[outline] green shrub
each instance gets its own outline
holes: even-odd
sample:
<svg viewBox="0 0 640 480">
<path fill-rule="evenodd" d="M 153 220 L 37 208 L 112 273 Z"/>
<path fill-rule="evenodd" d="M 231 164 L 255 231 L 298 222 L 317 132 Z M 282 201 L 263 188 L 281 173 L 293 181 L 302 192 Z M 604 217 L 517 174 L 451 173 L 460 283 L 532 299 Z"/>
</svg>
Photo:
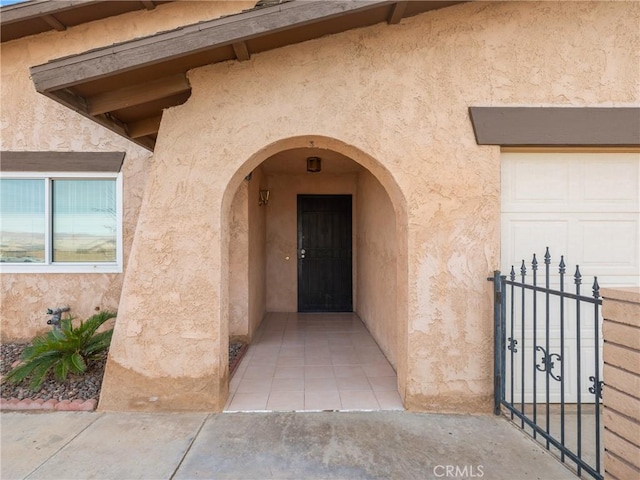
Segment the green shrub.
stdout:
<svg viewBox="0 0 640 480">
<path fill-rule="evenodd" d="M 51 370 L 58 381 L 65 381 L 69 372 L 80 375 L 87 371 L 87 366 L 90 361 L 99 358 L 104 351 L 108 349 L 114 329 L 109 330 L 96 334 L 97 329 L 108 320 L 116 316 L 116 312 L 102 311 L 86 320 L 76 327 L 72 325 L 72 318 L 61 320 L 59 329 L 55 328 L 43 335 L 34 338 L 31 345 L 25 348 L 20 357 L 21 362 L 6 375 L 4 380 L 13 383 L 19 383 L 26 379 L 30 379 L 29 389 L 37 391 Z"/>
</svg>

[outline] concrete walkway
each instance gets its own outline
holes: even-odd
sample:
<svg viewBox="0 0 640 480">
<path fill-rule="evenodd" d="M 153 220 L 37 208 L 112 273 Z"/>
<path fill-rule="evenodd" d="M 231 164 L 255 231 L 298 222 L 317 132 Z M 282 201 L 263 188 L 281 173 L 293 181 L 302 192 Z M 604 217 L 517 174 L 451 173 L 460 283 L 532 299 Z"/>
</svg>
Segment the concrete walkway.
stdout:
<svg viewBox="0 0 640 480">
<path fill-rule="evenodd" d="M 192 414 L 141 414 L 78 412 L 30 413 L 7 412 L 0 414 L 1 436 L 1 480 L 24 479 L 72 480 L 77 479 L 201 479 L 398 479 L 482 478 L 493 480 L 551 480 L 576 479 L 574 475 L 541 447 L 502 418 L 489 416 L 417 414 L 389 411 L 383 412 L 254 413 Z"/>
</svg>

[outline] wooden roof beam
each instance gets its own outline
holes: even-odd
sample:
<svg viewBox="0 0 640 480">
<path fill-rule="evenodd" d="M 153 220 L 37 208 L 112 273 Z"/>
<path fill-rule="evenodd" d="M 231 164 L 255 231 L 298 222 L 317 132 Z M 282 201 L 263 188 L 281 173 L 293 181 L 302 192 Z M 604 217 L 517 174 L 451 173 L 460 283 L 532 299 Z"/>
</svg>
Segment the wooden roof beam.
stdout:
<svg viewBox="0 0 640 480">
<path fill-rule="evenodd" d="M 394 3 L 386 0 L 361 0 L 357 1 L 339 0 L 328 2 L 324 0 L 309 1 L 297 0 L 275 6 L 212 20 L 187 27 L 103 48 L 57 60 L 31 68 L 32 78 L 37 91 L 44 93 L 103 78 L 135 69 L 156 64 L 220 46 L 230 45 L 273 32 L 286 30 L 345 15 L 360 12 Z"/>
<path fill-rule="evenodd" d="M 233 49 L 235 54 L 238 61 L 245 61 L 250 59 L 250 54 L 248 50 L 247 43 L 243 41 L 241 42 L 236 42 L 232 44 Z"/>
<path fill-rule="evenodd" d="M 190 85 L 185 74 L 178 74 L 172 76 L 161 78 L 157 80 L 113 90 L 91 97 L 87 99 L 88 107 L 88 113 L 91 115 L 96 115 L 138 105 L 180 93 L 190 91 Z"/>
<path fill-rule="evenodd" d="M 408 1 L 400 1 L 396 2 L 392 9 L 391 13 L 387 21 L 388 24 L 398 24 L 403 17 L 408 3 Z"/>
<path fill-rule="evenodd" d="M 65 31 L 67 27 L 56 18 L 52 15 L 43 15 L 41 18 L 50 26 L 56 30 L 59 31 Z"/>
<path fill-rule="evenodd" d="M 61 104 L 122 136 L 127 137 L 127 133 L 125 125 L 115 119 L 108 114 L 92 115 L 88 114 L 88 105 L 85 99 L 72 93 L 68 90 L 60 90 L 53 93 L 46 93 L 44 94 Z M 156 142 L 152 139 L 142 137 L 140 138 L 132 139 L 134 142 L 151 151 L 153 151 Z"/>
<path fill-rule="evenodd" d="M 0 21 L 2 25 L 37 17 L 40 17 L 92 4 L 97 0 L 58 0 L 56 1 L 33 1 L 6 6 L 2 8 L 2 17 Z"/>
<path fill-rule="evenodd" d="M 158 133 L 160 125 L 161 119 L 161 115 L 147 118 L 139 121 L 129 123 L 126 129 L 130 138 L 136 139 L 150 135 Z"/>
</svg>

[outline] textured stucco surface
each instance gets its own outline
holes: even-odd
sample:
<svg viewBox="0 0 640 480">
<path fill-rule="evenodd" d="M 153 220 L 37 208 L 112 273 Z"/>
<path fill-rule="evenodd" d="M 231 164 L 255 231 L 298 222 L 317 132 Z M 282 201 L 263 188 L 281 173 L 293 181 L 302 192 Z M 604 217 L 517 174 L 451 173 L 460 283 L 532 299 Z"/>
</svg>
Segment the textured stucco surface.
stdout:
<svg viewBox="0 0 640 480">
<path fill-rule="evenodd" d="M 267 207 L 258 205 L 259 190 L 266 189 L 266 182 L 260 166 L 239 186 L 232 203 L 229 226 L 230 230 L 229 251 L 229 337 L 249 342 L 264 317 L 266 305 L 266 250 L 265 246 Z"/>
<path fill-rule="evenodd" d="M 248 184 L 244 183 L 239 186 L 234 197 L 231 209 L 229 226 L 230 232 L 229 259 L 229 332 L 232 337 L 249 338 L 249 292 L 247 287 L 249 283 L 249 261 L 248 257 L 249 245 L 249 229 L 248 192 L 249 188 Z"/>
<path fill-rule="evenodd" d="M 253 172 L 248 189 L 248 219 L 249 231 L 248 250 L 246 254 L 248 258 L 248 283 L 245 287 L 248 292 L 248 340 L 250 341 L 263 319 L 266 309 L 267 282 L 266 273 L 266 226 L 268 211 L 268 206 L 262 206 L 258 205 L 259 190 L 268 188 L 266 180 L 261 168 L 257 168 Z"/>
<path fill-rule="evenodd" d="M 398 379 L 405 406 L 412 410 L 489 411 L 492 392 L 492 303 L 486 277 L 499 263 L 499 148 L 477 146 L 468 117 L 469 105 L 627 105 L 639 101 L 637 87 L 640 38 L 637 28 L 640 4 L 627 2 L 481 2 L 462 5 L 410 18 L 395 26 L 381 24 L 253 56 L 250 61 L 205 67 L 189 73 L 194 93 L 187 103 L 164 113 L 153 167 L 120 307 L 127 320 L 117 326 L 111 361 L 144 377 L 224 377 L 225 366 L 208 349 L 223 345 L 221 334 L 228 319 L 228 224 L 231 199 L 243 177 L 270 155 L 289 148 L 320 147 L 338 151 L 366 167 L 386 190 L 396 213 L 399 251 L 397 262 L 398 332 Z M 164 324 L 150 320 L 175 313 L 173 303 L 154 301 L 157 289 L 177 298 L 181 307 L 180 321 Z M 206 247 L 208 253 L 197 265 L 184 261 L 179 253 Z M 150 282 L 151 272 L 170 263 L 172 275 L 158 275 Z M 272 294 L 267 281 L 267 306 L 285 307 Z M 174 231 L 177 218 L 182 222 L 181 231 L 200 232 L 197 238 Z M 274 237 L 267 233 L 268 251 Z M 169 348 L 176 355 L 160 355 Z M 291 292 L 284 295 L 289 305 Z"/>
<path fill-rule="evenodd" d="M 390 199 L 378 181 L 369 172 L 364 172 L 359 176 L 357 202 L 359 208 L 357 218 L 357 246 L 358 256 L 357 260 L 358 302 L 355 310 L 363 321 L 392 365 L 397 368 L 398 333 L 400 320 L 397 315 L 396 277 L 398 248 L 395 214 Z"/>
<path fill-rule="evenodd" d="M 216 2 L 178 2 L 161 6 L 151 11 L 140 11 L 70 28 L 63 32 L 54 31 L 1 44 L 0 103 L 0 130 L 1 150 L 66 151 L 126 151 L 123 169 L 124 184 L 123 237 L 124 265 L 126 265 L 146 181 L 146 176 L 152 155 L 146 150 L 103 128 L 36 92 L 29 75 L 29 68 L 57 58 L 175 28 L 179 26 L 238 12 L 253 6 L 253 1 Z M 69 305 L 74 316 L 85 318 L 95 313 L 95 308 L 117 309 L 122 285 L 123 274 L 3 274 L 0 283 L 0 306 L 1 334 L 3 340 L 25 340 L 40 332 L 48 330 L 45 312 L 50 307 Z"/>
<path fill-rule="evenodd" d="M 2 149 L 127 150 L 126 166 L 151 163 L 145 189 L 139 184 L 146 170 L 138 165 L 124 180 L 135 186 L 128 212 L 127 245 L 132 242 L 100 408 L 142 410 L 222 408 L 227 394 L 227 344 L 230 324 L 233 199 L 245 176 L 274 154 L 292 148 L 320 148 L 342 153 L 367 169 L 385 191 L 395 217 L 395 236 L 374 247 L 363 238 L 353 244 L 372 256 L 375 248 L 387 251 L 396 243 L 396 333 L 389 326 L 380 328 L 381 345 L 396 335 L 399 391 L 411 410 L 490 411 L 492 388 L 492 307 L 487 275 L 499 264 L 500 184 L 500 149 L 477 146 L 467 112 L 470 105 L 625 106 L 639 104 L 640 53 L 639 2 L 474 2 L 405 19 L 398 25 L 380 24 L 252 56 L 250 60 L 203 67 L 189 73 L 193 94 L 185 105 L 165 111 L 152 163 L 148 154 L 35 93 L 26 76 L 27 67 L 60 56 L 163 29 L 211 14 L 209 3 L 177 5 L 163 18 L 161 7 L 138 17 L 154 19 L 151 25 L 114 19 L 61 33 L 55 32 L 2 46 Z M 81 275 L 70 279 L 2 275 L 2 293 L 18 295 L 2 307 L 3 330 L 7 312 L 16 312 L 31 299 L 32 323 L 39 310 L 38 295 L 56 295 L 65 288 L 88 295 Z M 266 308 L 291 305 L 291 285 L 271 285 L 270 253 L 289 251 L 290 245 L 273 245 L 271 218 L 266 216 L 266 261 L 249 260 L 250 265 L 266 264 Z M 382 281 L 358 286 L 356 305 L 366 305 L 361 295 L 384 295 Z M 249 290 L 256 289 L 256 301 L 249 301 L 252 318 L 258 318 L 260 281 L 251 276 Z M 252 226 L 260 225 L 251 212 L 253 193 L 248 192 L 249 243 Z M 276 195 L 278 175 L 267 179 L 273 196 L 268 209 L 275 207 Z M 84 281 L 103 282 L 97 290 L 119 280 L 106 275 Z M 144 190 L 135 237 L 131 238 L 142 191 Z M 120 283 L 116 283 L 109 302 L 116 302 Z M 337 182 L 356 182 L 344 174 Z M 318 193 L 333 193 L 328 186 Z"/>
</svg>

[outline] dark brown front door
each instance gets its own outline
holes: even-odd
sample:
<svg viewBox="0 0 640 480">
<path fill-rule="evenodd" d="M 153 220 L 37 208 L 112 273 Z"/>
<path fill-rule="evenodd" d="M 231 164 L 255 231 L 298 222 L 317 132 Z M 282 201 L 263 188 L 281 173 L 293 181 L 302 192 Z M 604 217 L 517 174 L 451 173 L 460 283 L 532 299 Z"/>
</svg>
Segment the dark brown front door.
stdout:
<svg viewBox="0 0 640 480">
<path fill-rule="evenodd" d="M 352 292 L 352 195 L 298 195 L 298 312 L 344 312 L 353 310 Z"/>
</svg>

